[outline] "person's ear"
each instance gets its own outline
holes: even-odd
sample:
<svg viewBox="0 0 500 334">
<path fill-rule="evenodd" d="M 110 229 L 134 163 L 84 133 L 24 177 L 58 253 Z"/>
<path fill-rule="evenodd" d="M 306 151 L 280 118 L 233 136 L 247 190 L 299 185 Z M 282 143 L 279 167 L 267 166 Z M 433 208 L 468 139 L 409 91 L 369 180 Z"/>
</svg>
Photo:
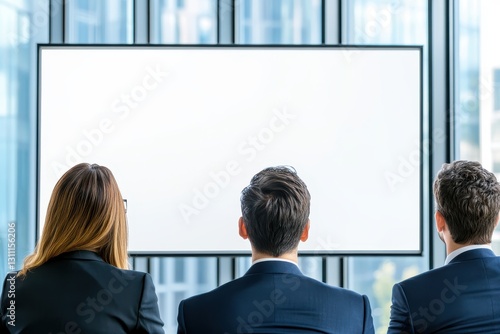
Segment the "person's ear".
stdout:
<svg viewBox="0 0 500 334">
<path fill-rule="evenodd" d="M 238 221 L 239 233 L 240 236 L 244 239 L 248 239 L 248 235 L 245 224 L 244 225 L 243 217 L 240 217 Z"/>
<path fill-rule="evenodd" d="M 310 220 L 308 219 L 306 226 L 305 226 L 300 239 L 303 243 L 304 242 L 308 239 L 309 230 L 310 226 Z"/>
<path fill-rule="evenodd" d="M 436 211 L 435 216 L 436 224 L 436 228 L 438 232 L 439 233 L 443 233 L 446 228 L 446 222 L 443 216 L 440 211 Z"/>
</svg>

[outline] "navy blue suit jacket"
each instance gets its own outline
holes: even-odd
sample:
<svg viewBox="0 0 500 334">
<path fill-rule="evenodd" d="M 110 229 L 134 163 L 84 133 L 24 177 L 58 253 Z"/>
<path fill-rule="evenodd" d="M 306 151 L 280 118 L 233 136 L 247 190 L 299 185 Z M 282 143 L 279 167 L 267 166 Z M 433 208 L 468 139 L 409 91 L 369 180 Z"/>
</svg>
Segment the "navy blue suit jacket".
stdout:
<svg viewBox="0 0 500 334">
<path fill-rule="evenodd" d="M 267 261 L 254 264 L 243 277 L 225 284 L 210 292 L 189 298 L 180 303 L 178 317 L 178 333 L 197 334 L 218 333 L 216 334 L 237 333 L 336 333 L 349 334 L 374 333 L 370 305 L 367 297 L 348 290 L 330 286 L 303 275 L 297 266 L 292 263 L 280 261 Z"/>
<path fill-rule="evenodd" d="M 500 333 L 500 257 L 496 257 L 490 249 L 473 249 L 460 254 L 447 265 L 421 274 L 395 285 L 393 289 L 390 326 L 387 333 Z"/>
<path fill-rule="evenodd" d="M 30 271 L 24 279 L 16 277 L 16 273 L 8 274 L 3 286 L 0 308 L 0 333 L 73 334 L 91 333 L 96 334 L 147 333 L 164 334 L 163 324 L 160 318 L 154 286 L 149 274 L 128 270 L 121 270 L 104 262 L 97 254 L 89 251 L 76 251 L 63 254 L 52 259 L 41 266 Z"/>
</svg>

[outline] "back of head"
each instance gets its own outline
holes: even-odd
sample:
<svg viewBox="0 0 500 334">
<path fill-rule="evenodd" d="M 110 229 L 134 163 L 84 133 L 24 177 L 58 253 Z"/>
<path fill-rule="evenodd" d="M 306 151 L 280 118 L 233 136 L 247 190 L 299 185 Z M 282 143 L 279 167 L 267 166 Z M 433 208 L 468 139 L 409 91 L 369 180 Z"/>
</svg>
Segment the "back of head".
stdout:
<svg viewBox="0 0 500 334">
<path fill-rule="evenodd" d="M 126 215 L 123 200 L 114 176 L 108 168 L 94 164 L 81 163 L 75 166 L 66 172 L 55 185 L 49 202 L 43 231 L 34 253 L 26 258 L 21 274 L 26 274 L 28 270 L 39 266 L 54 257 L 63 253 L 76 250 L 88 250 L 96 252 L 108 263 L 120 268 L 127 268 L 127 236 Z"/>
<path fill-rule="evenodd" d="M 306 185 L 298 176 L 294 169 L 289 167 L 279 166 L 264 169 L 253 177 L 249 185 L 242 191 L 241 200 L 242 217 L 251 243 L 257 251 L 277 257 L 297 248 L 302 233 L 308 222 L 310 207 L 310 195 Z"/>
<path fill-rule="evenodd" d="M 498 219 L 500 208 L 500 186 L 494 174 L 483 168 L 478 162 L 466 161 L 462 160 L 443 165 L 434 183 L 434 193 L 436 201 L 436 208 L 443 216 L 448 226 L 454 242 L 461 244 L 484 244 L 491 243 L 491 238 Z"/>
</svg>

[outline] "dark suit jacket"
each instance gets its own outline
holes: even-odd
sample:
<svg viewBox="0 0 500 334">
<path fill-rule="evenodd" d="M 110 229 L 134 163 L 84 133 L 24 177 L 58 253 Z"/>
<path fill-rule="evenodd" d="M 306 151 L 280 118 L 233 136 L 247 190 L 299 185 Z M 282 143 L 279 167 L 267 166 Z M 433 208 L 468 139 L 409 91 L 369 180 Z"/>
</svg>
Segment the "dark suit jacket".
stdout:
<svg viewBox="0 0 500 334">
<path fill-rule="evenodd" d="M 0 333 L 72 334 L 85 333 L 99 334 L 140 333 L 164 333 L 159 313 L 155 291 L 151 278 L 147 273 L 119 269 L 104 262 L 97 254 L 87 251 L 76 251 L 63 254 L 52 259 L 41 266 L 29 272 L 25 278 L 16 278 L 16 273 L 8 274 L 3 286 L 0 311 Z"/>
<path fill-rule="evenodd" d="M 180 303 L 178 317 L 178 333 L 197 334 L 215 333 L 219 334 L 234 333 L 336 333 L 349 334 L 374 333 L 370 306 L 367 297 L 348 290 L 330 286 L 303 275 L 297 266 L 291 263 L 279 261 L 267 261 L 254 264 L 244 276 L 221 286 L 210 292 L 189 298 Z"/>
<path fill-rule="evenodd" d="M 490 249 L 476 249 L 467 251 L 459 255 L 446 265 L 411 278 L 395 285 L 393 289 L 390 326 L 388 333 L 487 333 L 500 333 L 500 257 L 496 257 Z"/>
</svg>

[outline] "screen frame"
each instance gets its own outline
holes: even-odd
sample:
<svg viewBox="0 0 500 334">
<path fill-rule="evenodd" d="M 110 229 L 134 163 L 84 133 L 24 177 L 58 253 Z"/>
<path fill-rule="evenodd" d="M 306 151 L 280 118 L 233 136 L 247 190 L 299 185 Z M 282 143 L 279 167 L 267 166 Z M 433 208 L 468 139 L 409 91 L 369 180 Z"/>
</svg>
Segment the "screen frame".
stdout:
<svg viewBox="0 0 500 334">
<path fill-rule="evenodd" d="M 40 187 L 41 117 L 41 60 L 43 50 L 48 49 L 142 49 L 150 49 L 154 48 L 165 49 L 254 49 L 327 49 L 344 50 L 352 53 L 363 49 L 372 50 L 417 50 L 419 57 L 419 84 L 420 90 L 419 125 L 419 157 L 418 170 L 420 183 L 419 188 L 419 250 L 384 250 L 370 251 L 320 250 L 316 251 L 299 249 L 299 255 L 304 256 L 423 256 L 424 230 L 424 220 L 426 216 L 424 212 L 424 183 L 430 180 L 424 180 L 423 165 L 423 156 L 428 149 L 424 146 L 425 142 L 423 130 L 424 118 L 424 82 L 423 45 L 302 45 L 272 44 L 250 44 L 246 45 L 230 44 L 225 45 L 219 44 L 92 44 L 52 44 L 42 43 L 37 45 L 37 98 L 36 125 L 36 164 L 35 239 L 35 246 L 41 236 L 40 225 Z M 249 244 L 248 251 L 160 251 L 156 252 L 140 251 L 128 251 L 130 256 L 144 257 L 159 256 L 180 257 L 191 256 L 200 257 L 249 256 L 251 253 Z"/>
</svg>

